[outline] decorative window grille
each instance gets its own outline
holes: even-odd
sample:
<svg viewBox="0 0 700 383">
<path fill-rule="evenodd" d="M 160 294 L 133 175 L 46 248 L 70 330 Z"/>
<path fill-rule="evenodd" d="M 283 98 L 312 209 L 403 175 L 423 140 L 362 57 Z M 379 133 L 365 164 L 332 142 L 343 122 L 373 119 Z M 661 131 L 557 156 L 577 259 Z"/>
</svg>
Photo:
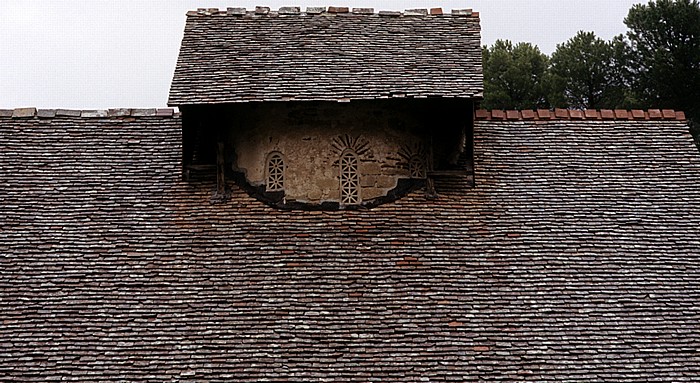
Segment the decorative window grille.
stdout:
<svg viewBox="0 0 700 383">
<path fill-rule="evenodd" d="M 284 172 L 285 170 L 283 156 L 279 153 L 275 152 L 269 155 L 267 163 L 267 174 L 266 191 L 280 191 L 284 190 Z"/>
<path fill-rule="evenodd" d="M 410 158 L 409 165 L 410 178 L 425 178 L 426 176 L 425 172 L 425 168 L 423 160 L 419 156 L 415 155 Z"/>
<path fill-rule="evenodd" d="M 360 190 L 359 179 L 358 158 L 356 154 L 349 151 L 347 151 L 342 154 L 340 162 L 340 176 L 341 198 L 341 204 L 360 204 Z"/>
</svg>

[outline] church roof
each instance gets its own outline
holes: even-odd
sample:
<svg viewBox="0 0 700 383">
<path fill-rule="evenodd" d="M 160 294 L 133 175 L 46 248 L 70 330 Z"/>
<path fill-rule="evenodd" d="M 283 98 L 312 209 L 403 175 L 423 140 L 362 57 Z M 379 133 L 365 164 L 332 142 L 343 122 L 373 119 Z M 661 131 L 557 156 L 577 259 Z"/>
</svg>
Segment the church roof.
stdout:
<svg viewBox="0 0 700 383">
<path fill-rule="evenodd" d="M 393 203 L 358 211 L 280 211 L 262 204 L 231 184 L 233 196 L 227 203 L 210 205 L 214 179 L 181 180 L 181 118 L 170 110 L 52 111 L 22 109 L 0 112 L 0 298 L 0 369 L 7 380 L 144 381 L 381 381 L 385 382 L 450 381 L 688 381 L 700 376 L 700 239 L 700 157 L 680 113 L 664 111 L 617 113 L 605 121 L 601 111 L 587 119 L 570 113 L 480 112 L 474 128 L 475 188 L 446 190 L 433 200 L 418 191 Z"/>
<path fill-rule="evenodd" d="M 375 13 L 371 8 L 307 8 L 305 13 L 294 7 L 285 7 L 275 11 L 259 6 L 255 11 L 236 8 L 226 10 L 204 9 L 188 13 L 184 36 L 170 91 L 169 105 L 207 104 L 258 101 L 317 100 L 341 101 L 401 97 L 426 97 L 481 98 L 483 87 L 481 64 L 480 29 L 478 13 L 467 10 L 457 10 L 443 14 L 441 9 Z"/>
</svg>

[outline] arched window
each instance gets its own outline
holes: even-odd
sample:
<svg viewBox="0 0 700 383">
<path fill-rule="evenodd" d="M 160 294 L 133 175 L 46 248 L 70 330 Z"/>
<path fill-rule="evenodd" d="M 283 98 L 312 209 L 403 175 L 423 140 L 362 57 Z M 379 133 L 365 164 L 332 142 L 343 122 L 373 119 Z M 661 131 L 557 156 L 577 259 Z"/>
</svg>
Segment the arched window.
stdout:
<svg viewBox="0 0 700 383">
<path fill-rule="evenodd" d="M 359 164 L 357 155 L 351 151 L 346 151 L 341 155 L 340 164 L 340 178 L 341 204 L 360 204 L 360 194 L 359 171 L 358 166 Z"/>
<path fill-rule="evenodd" d="M 409 161 L 409 172 L 411 178 L 426 178 L 425 170 L 424 161 L 417 155 L 413 155 Z"/>
<path fill-rule="evenodd" d="M 273 152 L 268 156 L 267 165 L 266 191 L 280 191 L 284 190 L 284 181 L 285 169 L 284 160 L 280 152 Z"/>
</svg>

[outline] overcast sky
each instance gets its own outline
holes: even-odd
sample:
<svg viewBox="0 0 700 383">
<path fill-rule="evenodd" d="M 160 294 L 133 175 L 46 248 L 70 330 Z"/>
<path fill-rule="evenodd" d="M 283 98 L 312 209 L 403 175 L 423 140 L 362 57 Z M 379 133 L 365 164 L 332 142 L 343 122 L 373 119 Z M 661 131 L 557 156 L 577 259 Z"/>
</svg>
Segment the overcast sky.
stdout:
<svg viewBox="0 0 700 383">
<path fill-rule="evenodd" d="M 284 6 L 325 6 L 374 7 L 375 11 L 438 7 L 444 10 L 471 8 L 481 13 L 482 44 L 492 44 L 497 38 L 531 42 L 548 54 L 580 30 L 593 31 L 605 40 L 626 31 L 623 20 L 632 4 L 648 2 L 644 0 L 475 0 L 431 2 L 420 0 L 359 0 L 352 2 L 329 3 L 325 1 L 309 0 L 293 2 L 273 0 L 266 3 L 245 1 L 221 0 L 2 0 L 0 10 L 0 108 L 35 106 L 41 108 L 62 108 L 161 107 L 165 106 L 184 26 L 186 11 L 200 7 L 222 8 L 240 6 L 250 9 L 258 5 L 267 5 L 274 9 Z"/>
</svg>

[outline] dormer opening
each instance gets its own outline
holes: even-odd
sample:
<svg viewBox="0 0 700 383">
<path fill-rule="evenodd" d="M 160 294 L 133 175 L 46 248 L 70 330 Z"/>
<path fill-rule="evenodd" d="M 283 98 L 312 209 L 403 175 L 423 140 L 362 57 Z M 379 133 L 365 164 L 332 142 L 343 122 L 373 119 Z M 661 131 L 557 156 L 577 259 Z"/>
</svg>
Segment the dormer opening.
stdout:
<svg viewBox="0 0 700 383">
<path fill-rule="evenodd" d="M 342 103 L 321 101 L 240 103 L 211 106 L 206 105 L 182 107 L 184 166 L 185 175 L 200 174 L 193 179 L 216 175 L 217 189 L 215 201 L 226 201 L 227 180 L 237 182 L 253 195 L 275 206 L 286 208 L 313 208 L 332 209 L 359 206 L 370 207 L 397 199 L 409 192 L 425 187 L 428 194 L 433 196 L 449 189 L 465 191 L 473 185 L 471 149 L 473 103 L 469 100 L 436 99 L 358 100 Z"/>
<path fill-rule="evenodd" d="M 336 17 L 336 12 L 262 12 L 241 10 L 222 13 L 190 12 L 171 88 L 169 104 L 180 108 L 183 118 L 183 168 L 184 172 L 216 170 L 216 201 L 227 201 L 227 182 L 233 181 L 257 198 L 279 208 L 325 209 L 364 208 L 390 202 L 422 188 L 431 198 L 449 189 L 464 192 L 473 185 L 471 146 L 473 110 L 483 91 L 478 15 L 469 11 L 446 14 L 375 14 L 371 11 L 357 13 L 349 17 Z M 340 44 L 348 51 L 363 53 L 354 60 L 338 60 L 337 48 Z M 290 36 L 300 43 L 292 47 L 285 39 L 266 39 L 269 35 Z M 318 29 L 318 24 L 341 33 L 308 33 Z M 285 74 L 270 76 L 280 67 L 280 57 L 284 58 Z M 226 44 L 225 49 L 219 44 L 211 44 L 212 35 Z M 431 49 L 425 50 L 425 41 L 431 41 Z M 415 30 L 420 30 L 421 39 L 416 39 Z M 442 52 L 439 60 L 435 60 L 435 52 Z"/>
</svg>

